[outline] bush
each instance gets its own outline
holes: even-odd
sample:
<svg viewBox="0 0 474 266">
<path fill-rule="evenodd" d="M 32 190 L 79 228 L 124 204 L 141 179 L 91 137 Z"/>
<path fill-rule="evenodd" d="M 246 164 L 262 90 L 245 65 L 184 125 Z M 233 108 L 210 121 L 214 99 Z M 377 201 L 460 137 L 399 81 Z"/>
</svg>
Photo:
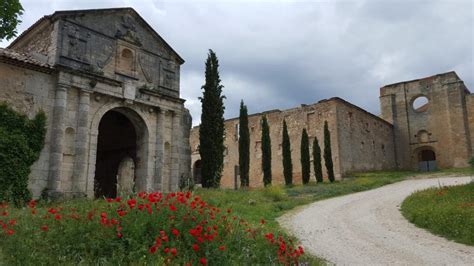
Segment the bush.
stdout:
<svg viewBox="0 0 474 266">
<path fill-rule="evenodd" d="M 278 186 L 269 186 L 263 189 L 263 195 L 268 198 L 275 202 L 286 200 L 288 197 L 287 193 L 285 191 L 282 187 Z"/>
<path fill-rule="evenodd" d="M 4 104 L 0 104 L 0 202 L 4 201 L 11 202 L 18 206 L 30 200 L 31 194 L 27 188 L 31 165 L 37 160 L 44 145 L 44 139 L 46 132 L 46 117 L 44 112 L 40 112 L 31 120 L 24 115 L 19 114 Z"/>
</svg>

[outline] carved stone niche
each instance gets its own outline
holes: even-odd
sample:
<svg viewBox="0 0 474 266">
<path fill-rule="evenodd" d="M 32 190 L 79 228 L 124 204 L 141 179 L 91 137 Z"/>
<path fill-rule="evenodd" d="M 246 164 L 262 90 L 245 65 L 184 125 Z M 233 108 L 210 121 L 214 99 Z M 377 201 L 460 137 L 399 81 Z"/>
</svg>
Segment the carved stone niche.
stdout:
<svg viewBox="0 0 474 266">
<path fill-rule="evenodd" d="M 135 77 L 136 71 L 136 50 L 133 48 L 128 46 L 122 45 L 118 45 L 117 47 L 116 60 L 116 71 L 117 73 L 131 77 Z"/>
</svg>

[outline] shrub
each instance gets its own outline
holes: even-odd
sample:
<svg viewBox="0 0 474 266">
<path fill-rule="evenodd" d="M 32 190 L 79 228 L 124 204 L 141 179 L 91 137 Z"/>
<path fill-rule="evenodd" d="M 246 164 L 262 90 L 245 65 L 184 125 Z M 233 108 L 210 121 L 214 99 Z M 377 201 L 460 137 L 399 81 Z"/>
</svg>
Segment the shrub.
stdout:
<svg viewBox="0 0 474 266">
<path fill-rule="evenodd" d="M 263 189 L 263 195 L 268 198 L 275 202 L 282 201 L 288 199 L 288 195 L 287 194 L 283 188 L 279 186 L 269 186 Z"/>
<path fill-rule="evenodd" d="M 30 173 L 30 167 L 38 159 L 44 144 L 46 118 L 44 112 L 39 112 L 32 120 L 28 119 L 25 115 L 19 114 L 4 104 L 0 104 L 0 202 L 4 201 L 11 202 L 18 206 L 30 200 L 31 194 L 27 187 L 28 185 L 28 177 Z"/>
</svg>

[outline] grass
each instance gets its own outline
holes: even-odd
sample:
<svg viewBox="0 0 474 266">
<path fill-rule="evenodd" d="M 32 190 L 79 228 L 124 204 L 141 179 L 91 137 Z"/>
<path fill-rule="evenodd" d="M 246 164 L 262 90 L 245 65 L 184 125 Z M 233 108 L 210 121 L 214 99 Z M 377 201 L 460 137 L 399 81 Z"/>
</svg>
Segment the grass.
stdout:
<svg viewBox="0 0 474 266">
<path fill-rule="evenodd" d="M 198 189 L 193 193 L 199 196 L 209 204 L 223 210 L 232 209 L 232 214 L 244 220 L 262 234 L 271 232 L 277 235 L 281 235 L 288 239 L 288 235 L 279 225 L 275 219 L 288 211 L 302 205 L 329 198 L 372 189 L 403 180 L 413 176 L 419 175 L 419 173 L 407 171 L 399 171 L 383 172 L 373 172 L 352 174 L 349 178 L 331 183 L 311 183 L 307 185 L 296 185 L 291 187 L 279 186 L 272 186 L 267 188 L 243 190 L 211 189 Z M 41 206 L 44 211 L 50 208 L 74 209 L 78 213 L 86 213 L 92 209 L 100 210 L 106 208 L 106 204 L 101 200 L 73 200 L 61 203 L 51 203 Z M 55 235 L 59 238 L 54 245 L 61 243 L 66 246 L 77 248 L 74 240 L 68 240 L 64 233 L 80 238 L 86 233 L 95 231 L 94 227 L 82 228 L 67 225 Z M 24 218 L 29 213 L 29 209 L 17 209 L 11 211 L 10 216 L 18 220 L 18 224 L 27 227 L 33 226 Z M 254 243 L 246 244 L 255 246 L 257 250 L 251 252 L 255 254 L 268 254 L 269 251 L 264 238 Z M 7 246 L 6 241 L 1 241 L 0 233 L 0 248 L 4 252 L 3 258 L 9 258 L 11 263 L 12 255 L 17 249 L 13 246 Z M 325 264 L 324 260 L 305 254 L 300 258 L 300 262 L 312 265 Z M 26 250 L 22 245 L 30 244 L 27 231 L 21 232 L 22 228 L 18 228 L 18 235 L 22 235 L 24 239 L 20 239 L 15 244 L 19 249 Z M 120 254 L 101 258 L 102 264 L 112 264 L 114 257 L 119 258 Z M 436 173 L 461 175 L 465 170 L 456 170 L 454 171 L 440 171 Z M 60 250 L 63 254 L 62 261 L 66 263 L 75 264 L 66 258 L 70 253 Z M 101 243 L 90 242 L 90 245 L 97 245 L 96 251 L 100 254 L 103 247 Z M 228 242 L 229 253 L 233 248 L 238 249 L 239 245 L 232 242 Z M 55 254 L 36 254 L 35 256 L 51 257 L 55 259 Z M 42 245 L 48 245 L 51 239 L 41 239 Z M 94 254 L 88 254 L 88 258 L 82 260 L 89 261 L 94 258 Z M 239 264 L 240 259 L 235 261 L 230 260 L 230 264 Z M 145 263 L 149 260 L 144 261 L 138 260 L 135 264 Z M 112 242 L 119 247 L 121 242 Z M 150 224 L 154 220 L 150 220 L 145 223 Z M 0 251 L 0 262 L 3 256 Z M 137 239 L 143 238 L 138 234 Z M 135 225 L 135 230 L 140 230 Z M 167 226 L 165 221 L 163 226 Z"/>
<path fill-rule="evenodd" d="M 199 189 L 195 192 L 210 203 L 221 208 L 232 208 L 234 213 L 253 223 L 259 223 L 263 218 L 270 227 L 278 230 L 282 230 L 275 219 L 293 208 L 320 200 L 375 188 L 388 184 L 400 181 L 417 174 L 415 172 L 405 171 L 397 171 L 385 172 L 379 171 L 375 172 L 353 174 L 352 177 L 332 183 L 311 183 L 307 185 L 296 185 L 291 187 L 277 186 L 272 186 L 267 188 L 244 190 L 216 189 Z"/>
<path fill-rule="evenodd" d="M 403 202 L 401 209 L 404 216 L 411 222 L 419 227 L 424 228 L 433 233 L 464 244 L 470 245 L 474 245 L 474 184 L 472 181 L 470 184 L 458 186 L 437 188 L 432 188 L 414 193 Z"/>
</svg>

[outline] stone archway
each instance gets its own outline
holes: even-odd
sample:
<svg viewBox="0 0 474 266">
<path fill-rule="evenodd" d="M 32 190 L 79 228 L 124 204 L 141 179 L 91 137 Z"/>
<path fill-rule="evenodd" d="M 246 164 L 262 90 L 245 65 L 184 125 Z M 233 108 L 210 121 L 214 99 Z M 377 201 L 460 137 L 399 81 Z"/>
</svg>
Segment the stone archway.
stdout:
<svg viewBox="0 0 474 266">
<path fill-rule="evenodd" d="M 423 147 L 417 150 L 418 165 L 418 169 L 421 171 L 433 171 L 437 169 L 436 160 L 436 154 L 434 150 L 430 147 Z"/>
<path fill-rule="evenodd" d="M 130 108 L 122 107 L 116 107 L 105 112 L 101 117 L 98 123 L 95 145 L 95 169 L 93 177 L 93 193 L 95 197 L 116 197 L 118 192 L 123 193 L 129 193 L 140 190 L 146 190 L 147 169 L 148 155 L 148 132 L 146 124 L 139 114 Z"/>
</svg>

